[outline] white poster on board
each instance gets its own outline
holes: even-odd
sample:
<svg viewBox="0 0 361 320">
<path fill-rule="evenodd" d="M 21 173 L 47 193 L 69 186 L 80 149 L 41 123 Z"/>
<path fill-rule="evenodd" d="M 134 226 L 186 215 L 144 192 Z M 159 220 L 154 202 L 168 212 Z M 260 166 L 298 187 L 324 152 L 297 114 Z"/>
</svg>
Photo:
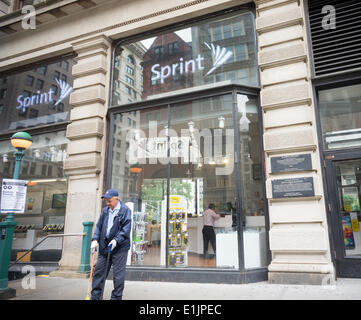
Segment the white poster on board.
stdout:
<svg viewBox="0 0 361 320">
<path fill-rule="evenodd" d="M 12 213 L 10 212 L 19 213 L 24 213 L 26 199 L 27 185 L 27 180 L 7 179 L 3 179 L 2 183 L 1 198 L 1 213 Z"/>
</svg>

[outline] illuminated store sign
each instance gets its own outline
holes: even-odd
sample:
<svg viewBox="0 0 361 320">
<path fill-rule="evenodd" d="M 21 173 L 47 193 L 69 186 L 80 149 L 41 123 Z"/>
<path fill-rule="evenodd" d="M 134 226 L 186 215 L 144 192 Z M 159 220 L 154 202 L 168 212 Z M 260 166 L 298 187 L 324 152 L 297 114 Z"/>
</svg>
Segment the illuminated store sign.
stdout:
<svg viewBox="0 0 361 320">
<path fill-rule="evenodd" d="M 48 92 L 38 92 L 30 97 L 24 97 L 24 95 L 20 95 L 17 97 L 17 101 L 19 104 L 15 107 L 19 110 L 22 109 L 22 112 L 25 112 L 27 108 L 33 105 L 39 105 L 46 103 L 53 104 L 54 107 L 61 103 L 65 98 L 69 96 L 73 89 L 69 84 L 61 80 L 55 79 L 59 86 L 60 90 L 60 95 L 58 99 L 54 102 L 53 96 L 55 92 L 51 87 Z"/>
<path fill-rule="evenodd" d="M 178 62 L 171 65 L 160 66 L 160 64 L 156 64 L 151 67 L 152 76 L 151 80 L 154 81 L 159 80 L 163 84 L 165 79 L 171 76 L 173 77 L 179 74 L 187 74 L 188 72 L 195 73 L 196 69 L 200 70 L 204 70 L 204 64 L 203 66 L 204 57 L 198 54 L 197 58 L 184 61 L 184 58 L 180 58 Z M 232 52 L 223 47 L 218 46 L 217 44 L 216 48 L 213 44 L 209 44 L 205 42 L 204 43 L 212 53 L 213 65 L 211 69 L 207 72 L 205 76 L 207 76 L 214 72 L 217 68 L 221 66 L 232 56 Z"/>
</svg>

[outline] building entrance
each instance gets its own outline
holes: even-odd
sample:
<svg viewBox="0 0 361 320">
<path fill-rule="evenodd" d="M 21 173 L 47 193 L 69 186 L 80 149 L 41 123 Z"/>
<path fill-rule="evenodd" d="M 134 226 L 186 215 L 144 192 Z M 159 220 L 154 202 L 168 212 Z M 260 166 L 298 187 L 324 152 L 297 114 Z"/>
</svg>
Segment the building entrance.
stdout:
<svg viewBox="0 0 361 320">
<path fill-rule="evenodd" d="M 354 152 L 350 159 L 350 154 L 336 154 L 326 156 L 326 166 L 329 191 L 329 207 L 331 211 L 332 226 L 332 230 L 334 245 L 336 267 L 337 277 L 361 278 L 361 270 L 360 266 L 361 260 L 361 236 L 360 223 L 361 219 L 360 206 L 361 168 L 361 152 Z"/>
</svg>

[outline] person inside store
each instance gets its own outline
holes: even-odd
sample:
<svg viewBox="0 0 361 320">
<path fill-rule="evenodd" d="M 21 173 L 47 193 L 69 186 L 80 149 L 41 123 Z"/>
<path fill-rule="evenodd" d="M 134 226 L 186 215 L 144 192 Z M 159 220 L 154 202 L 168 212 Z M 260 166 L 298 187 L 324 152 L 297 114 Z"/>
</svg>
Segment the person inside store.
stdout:
<svg viewBox="0 0 361 320">
<path fill-rule="evenodd" d="M 111 300 L 121 300 L 123 295 L 125 275 L 127 258 L 130 247 L 131 215 L 131 210 L 123 203 L 119 199 L 119 195 L 117 191 L 113 189 L 109 189 L 101 198 L 105 200 L 106 206 L 102 211 L 98 221 L 92 238 L 91 249 L 96 250 L 99 246 L 99 253 L 92 281 L 91 300 L 101 300 L 106 278 L 112 265 L 113 265 L 113 279 L 114 289 L 111 294 Z M 108 260 L 108 254 L 110 255 Z"/>
<path fill-rule="evenodd" d="M 234 208 L 231 202 L 227 202 L 226 206 L 227 208 L 227 213 L 231 214 L 232 216 L 232 227 L 236 227 L 237 225 L 237 215 L 236 208 Z"/>
<path fill-rule="evenodd" d="M 215 220 L 218 220 L 221 216 L 214 211 L 216 206 L 212 203 L 210 203 L 207 210 L 204 211 L 204 225 L 202 230 L 203 238 L 204 249 L 203 252 L 204 259 L 205 259 L 209 258 L 208 254 L 207 254 L 209 241 L 211 243 L 214 253 L 215 256 L 216 254 L 216 237 L 214 229 L 214 224 Z"/>
</svg>

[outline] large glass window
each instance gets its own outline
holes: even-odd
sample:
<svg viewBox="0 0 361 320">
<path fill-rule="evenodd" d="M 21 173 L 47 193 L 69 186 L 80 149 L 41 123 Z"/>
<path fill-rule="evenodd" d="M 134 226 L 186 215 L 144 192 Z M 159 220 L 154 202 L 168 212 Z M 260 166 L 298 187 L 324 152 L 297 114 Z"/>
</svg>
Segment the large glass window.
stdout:
<svg viewBox="0 0 361 320">
<path fill-rule="evenodd" d="M 241 222 L 243 226 L 243 243 L 245 268 L 247 269 L 267 266 L 267 247 L 265 221 L 266 207 L 265 203 L 262 173 L 261 140 L 259 117 L 256 99 L 242 94 L 237 94 L 237 117 L 239 129 L 240 166 L 241 192 L 241 209 L 243 214 Z"/>
<path fill-rule="evenodd" d="M 0 75 L 0 103 L 2 110 L 0 120 L 0 133 L 49 124 L 64 122 L 69 120 L 71 107 L 69 103 L 69 96 L 72 91 L 73 80 L 71 67 L 76 63 L 76 58 L 68 58 L 62 61 L 45 65 L 36 68 L 5 75 Z"/>
<path fill-rule="evenodd" d="M 186 28 L 180 28 L 135 42 L 118 45 L 114 59 L 113 86 L 113 94 L 112 105 L 123 104 L 140 100 L 146 100 L 183 92 L 187 89 L 204 89 L 215 85 L 223 85 L 233 83 L 254 86 L 258 86 L 258 81 L 254 19 L 253 13 L 246 11 L 220 16 L 193 24 Z M 134 82 L 129 82 L 125 74 L 130 72 L 127 66 L 130 55 L 133 59 L 134 65 Z M 138 93 L 130 99 L 128 89 L 130 83 L 133 87 L 134 91 Z"/>
<path fill-rule="evenodd" d="M 120 197 L 123 202 L 133 202 L 134 208 L 132 239 L 132 265 L 151 265 L 155 266 L 164 265 L 161 261 L 161 236 L 162 214 L 166 215 L 164 200 L 167 193 L 167 162 L 159 163 L 157 149 L 164 158 L 164 148 L 161 144 L 156 145 L 158 136 L 163 134 L 168 123 L 167 108 L 153 108 L 142 111 L 129 112 L 116 115 L 115 122 L 113 140 L 112 183 L 112 188 L 118 189 Z"/>
<path fill-rule="evenodd" d="M 180 198 L 180 203 L 170 203 L 169 210 L 169 244 L 168 248 L 169 266 L 212 267 L 238 268 L 238 247 L 236 222 L 237 212 L 232 212 L 230 205 L 234 208 L 237 196 L 235 179 L 234 154 L 234 129 L 232 105 L 232 94 L 220 96 L 175 105 L 171 106 L 171 117 L 170 188 L 170 200 Z M 204 224 L 209 222 L 206 211 L 214 204 L 213 212 L 219 215 L 219 219 L 213 222 L 213 228 L 204 228 Z M 184 219 L 178 211 L 185 212 Z M 182 239 L 187 238 L 186 245 Z"/>
<path fill-rule="evenodd" d="M 361 145 L 361 84 L 323 90 L 318 91 L 319 98 L 319 103 L 323 141 L 325 149 L 334 149 L 360 147 Z"/>
<path fill-rule="evenodd" d="M 113 113 L 114 121 L 113 135 L 111 187 L 119 190 L 121 200 L 134 207 L 132 235 L 131 265 L 154 266 L 241 269 L 257 268 L 266 266 L 265 205 L 262 170 L 260 126 L 256 95 L 257 89 L 251 94 L 236 93 L 242 86 L 259 87 L 253 12 L 240 10 L 217 15 L 154 34 L 150 37 L 134 41 L 123 41 L 115 46 L 111 106 L 122 105 L 138 101 L 157 99 L 157 103 L 149 101 L 147 105 L 133 111 Z M 167 103 L 166 98 L 177 95 L 175 103 Z M 223 88 L 223 93 L 211 93 L 212 88 Z M 244 256 L 244 266 L 239 266 L 240 256 Z M 192 92 L 202 92 L 202 96 L 195 98 Z"/>
<path fill-rule="evenodd" d="M 206 267 L 239 269 L 238 224 L 242 225 L 244 243 L 245 267 L 251 268 L 266 266 L 265 215 L 260 147 L 260 132 L 258 110 L 255 97 L 242 94 L 234 95 L 230 93 L 222 95 L 169 105 L 116 114 L 114 114 L 112 172 L 111 187 L 119 190 L 122 201 L 132 203 L 134 207 L 132 238 L 132 265 L 180 267 Z M 210 207 L 217 215 L 217 219 L 212 222 L 214 238 L 205 232 L 206 212 Z"/>
<path fill-rule="evenodd" d="M 20 179 L 28 181 L 27 194 L 24 213 L 15 214 L 15 220 L 18 224 L 15 228 L 15 238 L 13 244 L 13 250 L 18 251 L 25 251 L 29 249 L 43 238 L 50 233 L 63 233 L 66 203 L 67 185 L 67 179 L 64 173 L 63 166 L 63 162 L 66 156 L 66 148 L 68 141 L 64 130 L 45 134 L 33 135 L 33 143 L 29 149 L 25 150 L 25 155 L 21 164 Z M 12 178 L 15 164 L 15 150 L 11 145 L 9 140 L 0 142 L 0 180 L 7 178 Z M 62 238 L 55 238 L 37 247 L 32 256 L 31 260 L 39 258 L 41 260 L 43 259 L 39 252 L 46 250 L 48 254 L 47 261 L 55 259 L 59 261 L 62 248 Z M 6 217 L 3 213 L 1 218 Z"/>
</svg>

